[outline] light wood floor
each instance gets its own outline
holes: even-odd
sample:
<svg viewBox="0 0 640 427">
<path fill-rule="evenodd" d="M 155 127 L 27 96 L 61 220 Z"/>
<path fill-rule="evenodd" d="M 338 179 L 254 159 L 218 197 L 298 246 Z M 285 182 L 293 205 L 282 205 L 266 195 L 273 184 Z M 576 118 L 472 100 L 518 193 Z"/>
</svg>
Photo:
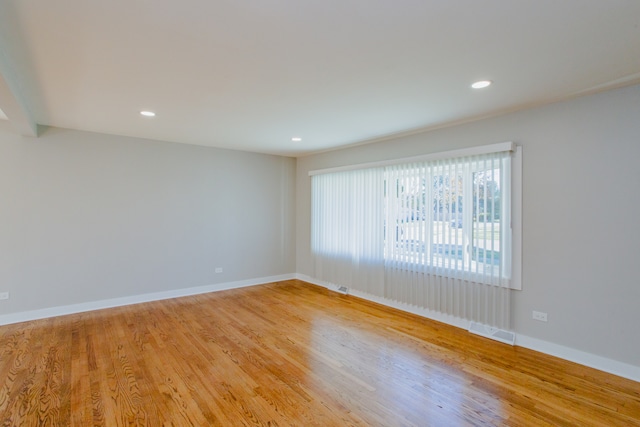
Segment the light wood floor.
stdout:
<svg viewBox="0 0 640 427">
<path fill-rule="evenodd" d="M 127 425 L 226 426 L 477 426 L 484 425 L 537 426 L 625 426 L 640 425 L 640 384 L 521 348 L 509 346 L 469 334 L 468 332 L 294 280 L 261 286 L 111 309 L 0 327 L 0 422 L 2 426 L 123 426 Z"/>
</svg>

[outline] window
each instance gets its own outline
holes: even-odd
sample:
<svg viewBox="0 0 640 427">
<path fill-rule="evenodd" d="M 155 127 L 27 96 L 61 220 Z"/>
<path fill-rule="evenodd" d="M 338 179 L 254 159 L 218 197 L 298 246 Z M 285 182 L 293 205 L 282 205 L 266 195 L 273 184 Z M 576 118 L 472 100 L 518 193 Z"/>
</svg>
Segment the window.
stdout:
<svg viewBox="0 0 640 427">
<path fill-rule="evenodd" d="M 435 276 L 449 277 L 484 284 L 519 288 L 519 280 L 513 281 L 512 186 L 512 151 L 516 147 L 510 143 L 488 146 L 462 152 L 432 156 L 428 158 L 376 164 L 354 170 L 323 171 L 312 173 L 312 252 L 321 257 L 320 264 L 333 269 L 360 269 L 364 266 L 381 265 L 386 269 L 404 270 Z M 331 264 L 333 258 L 338 264 Z"/>
<path fill-rule="evenodd" d="M 417 269 L 430 273 L 462 278 L 478 282 L 493 284 L 510 278 L 510 183 L 507 179 L 510 175 L 510 156 L 498 153 L 479 157 L 453 159 L 443 162 L 395 165 L 385 169 L 385 193 L 386 225 L 384 238 L 386 263 L 392 262 L 407 268 Z"/>
</svg>

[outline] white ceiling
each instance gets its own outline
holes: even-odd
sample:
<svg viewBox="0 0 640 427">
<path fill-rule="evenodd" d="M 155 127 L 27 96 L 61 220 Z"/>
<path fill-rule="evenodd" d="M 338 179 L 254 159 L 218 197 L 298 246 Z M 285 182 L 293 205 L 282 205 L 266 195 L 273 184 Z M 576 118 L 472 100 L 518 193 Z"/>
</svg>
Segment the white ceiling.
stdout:
<svg viewBox="0 0 640 427">
<path fill-rule="evenodd" d="M 16 114 L 21 122 L 185 143 L 294 156 L 445 125 L 542 104 L 616 86 L 640 82 L 640 0 L 258 0 L 3 0 L 0 4 L 0 76 L 8 90 L 0 91 L 0 107 L 13 122 Z M 472 90 L 469 84 L 478 79 L 491 79 L 495 83 L 485 90 Z M 139 116 L 142 108 L 156 111 L 154 119 Z M 291 142 L 293 136 L 303 137 L 302 142 Z"/>
</svg>

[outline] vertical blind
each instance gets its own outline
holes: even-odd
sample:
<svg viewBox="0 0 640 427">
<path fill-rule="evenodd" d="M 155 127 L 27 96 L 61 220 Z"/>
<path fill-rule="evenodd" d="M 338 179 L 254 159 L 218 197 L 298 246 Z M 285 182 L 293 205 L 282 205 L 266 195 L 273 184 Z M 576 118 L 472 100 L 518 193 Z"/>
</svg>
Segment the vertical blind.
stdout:
<svg viewBox="0 0 640 427">
<path fill-rule="evenodd" d="M 315 263 L 315 274 L 318 279 L 378 296 L 506 329 L 510 328 L 510 297 L 512 254 L 511 209 L 511 151 L 502 149 L 478 155 L 405 162 L 341 171 L 332 171 L 312 175 L 312 251 Z"/>
</svg>

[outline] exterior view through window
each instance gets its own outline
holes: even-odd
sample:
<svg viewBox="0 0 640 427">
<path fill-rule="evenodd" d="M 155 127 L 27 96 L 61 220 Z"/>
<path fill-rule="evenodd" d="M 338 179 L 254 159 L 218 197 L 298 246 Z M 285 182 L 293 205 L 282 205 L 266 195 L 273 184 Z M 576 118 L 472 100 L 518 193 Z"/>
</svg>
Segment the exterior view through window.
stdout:
<svg viewBox="0 0 640 427">
<path fill-rule="evenodd" d="M 485 161 L 428 168 L 417 167 L 413 170 L 409 169 L 388 172 L 385 179 L 386 217 L 391 227 L 385 227 L 385 256 L 408 264 L 423 265 L 444 270 L 459 270 L 497 277 L 501 265 L 502 209 L 502 189 L 500 168 Z"/>
</svg>

